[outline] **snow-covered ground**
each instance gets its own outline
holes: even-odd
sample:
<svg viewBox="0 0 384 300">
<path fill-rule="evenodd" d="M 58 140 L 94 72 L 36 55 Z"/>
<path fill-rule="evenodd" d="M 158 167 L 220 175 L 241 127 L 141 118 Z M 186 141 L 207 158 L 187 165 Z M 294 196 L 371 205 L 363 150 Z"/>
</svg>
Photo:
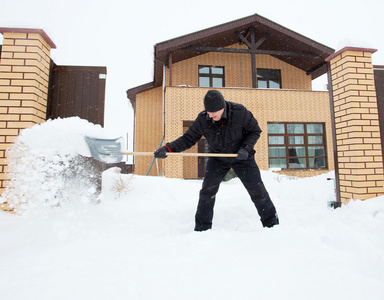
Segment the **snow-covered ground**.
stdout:
<svg viewBox="0 0 384 300">
<path fill-rule="evenodd" d="M 339 209 L 331 209 L 326 204 L 334 199 L 334 185 L 332 180 L 327 180 L 333 173 L 302 179 L 284 176 L 268 171 L 262 171 L 262 177 L 279 213 L 280 225 L 270 229 L 262 228 L 255 209 L 241 183 L 236 178 L 223 183 L 217 196 L 213 229 L 206 232 L 193 232 L 194 218 L 201 181 L 126 175 L 120 175 L 114 168 L 104 172 L 102 195 L 98 204 L 78 196 L 80 187 L 65 201 L 39 201 L 42 196 L 49 197 L 49 192 L 30 194 L 30 206 L 19 216 L 0 211 L 0 298 L 5 300 L 118 299 L 256 299 L 349 299 L 384 299 L 384 197 L 363 201 L 353 201 Z M 75 153 L 89 155 L 82 136 L 86 134 L 95 136 L 108 135 L 102 128 L 75 117 L 47 122 L 24 131 L 15 146 L 25 157 L 13 167 L 28 176 L 28 180 L 19 175 L 13 184 L 31 185 L 29 190 L 39 187 L 49 169 L 58 169 Z M 63 187 L 50 179 L 50 192 L 57 197 L 55 190 Z M 41 162 L 35 163 L 37 157 L 43 157 L 48 167 L 41 168 Z M 56 181 L 60 183 L 60 172 L 55 172 Z"/>
</svg>

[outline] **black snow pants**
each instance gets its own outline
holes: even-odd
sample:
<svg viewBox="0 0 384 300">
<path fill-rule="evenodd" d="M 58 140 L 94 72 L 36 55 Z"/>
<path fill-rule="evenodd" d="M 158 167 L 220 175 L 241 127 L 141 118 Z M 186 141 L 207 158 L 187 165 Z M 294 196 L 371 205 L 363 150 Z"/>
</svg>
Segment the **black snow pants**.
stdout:
<svg viewBox="0 0 384 300">
<path fill-rule="evenodd" d="M 195 217 L 195 231 L 204 231 L 212 228 L 213 213 L 215 202 L 215 197 L 221 183 L 228 172 L 232 168 L 245 187 L 257 209 L 261 222 L 264 227 L 272 227 L 279 223 L 275 207 L 271 200 L 267 191 L 262 181 L 259 169 L 256 163 L 253 155 L 249 155 L 248 159 L 242 161 L 224 158 L 209 158 L 206 167 L 205 175 L 200 194 L 197 210 Z"/>
</svg>

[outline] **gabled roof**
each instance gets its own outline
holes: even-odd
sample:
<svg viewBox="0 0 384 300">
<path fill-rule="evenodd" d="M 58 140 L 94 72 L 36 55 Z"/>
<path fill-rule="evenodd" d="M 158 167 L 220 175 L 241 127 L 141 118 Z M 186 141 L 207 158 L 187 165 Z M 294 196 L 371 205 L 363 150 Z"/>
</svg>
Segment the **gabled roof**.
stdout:
<svg viewBox="0 0 384 300">
<path fill-rule="evenodd" d="M 217 48 L 223 48 L 241 42 L 239 34 L 245 37 L 249 40 L 248 33 L 250 28 L 254 28 L 256 42 L 263 41 L 258 47 L 256 53 L 262 53 L 269 54 L 304 71 L 314 79 L 326 73 L 326 65 L 325 58 L 334 53 L 334 49 L 325 46 L 269 20 L 256 14 L 250 16 L 206 29 L 159 43 L 154 46 L 155 60 L 155 65 L 154 80 L 151 87 L 161 86 L 162 82 L 162 63 L 168 65 L 169 55 L 172 52 L 172 64 L 177 62 L 205 53 L 210 49 Z M 140 87 L 147 89 L 151 84 L 147 84 L 126 91 L 129 99 L 134 100 L 136 93 L 141 91 Z"/>
</svg>

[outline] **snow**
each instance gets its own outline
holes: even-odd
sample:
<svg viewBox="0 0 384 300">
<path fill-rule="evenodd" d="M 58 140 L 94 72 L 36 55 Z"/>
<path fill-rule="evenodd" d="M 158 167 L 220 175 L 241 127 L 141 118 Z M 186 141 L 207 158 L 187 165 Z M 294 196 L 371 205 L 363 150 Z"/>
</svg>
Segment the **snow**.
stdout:
<svg viewBox="0 0 384 300">
<path fill-rule="evenodd" d="M 56 299 L 274 299 L 384 299 L 384 196 L 364 201 L 353 201 L 339 209 L 328 208 L 328 201 L 335 201 L 334 190 L 333 172 L 311 178 L 298 178 L 280 175 L 270 171 L 262 171 L 263 180 L 279 213 L 280 225 L 272 228 L 262 228 L 255 209 L 241 183 L 236 178 L 222 183 L 217 198 L 213 229 L 206 232 L 193 232 L 194 218 L 201 181 L 119 174 L 115 167 L 103 172 L 102 193 L 97 202 L 87 201 L 73 192 L 70 200 L 55 199 L 57 206 L 48 201 L 39 201 L 39 194 L 33 194 L 28 205 L 17 215 L 0 211 L 0 265 L 1 299 Z M 41 169 L 29 159 L 19 161 L 15 167 L 25 164 L 37 169 L 28 173 L 30 190 L 36 189 L 44 173 L 78 154 L 89 155 L 82 135 L 108 136 L 104 129 L 77 118 L 51 120 L 23 131 L 15 145 L 17 149 L 25 149 L 24 158 L 43 158 L 47 165 Z M 14 179 L 15 187 L 26 179 L 20 175 Z M 52 195 L 63 186 L 51 184 Z M 54 177 L 60 182 L 60 171 Z"/>
</svg>

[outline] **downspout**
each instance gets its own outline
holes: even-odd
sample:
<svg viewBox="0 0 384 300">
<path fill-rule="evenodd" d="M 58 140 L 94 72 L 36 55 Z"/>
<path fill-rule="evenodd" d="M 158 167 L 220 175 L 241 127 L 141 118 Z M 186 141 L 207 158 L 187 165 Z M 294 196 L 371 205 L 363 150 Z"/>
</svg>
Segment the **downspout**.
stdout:
<svg viewBox="0 0 384 300">
<path fill-rule="evenodd" d="M 332 127 L 333 145 L 334 160 L 335 174 L 335 184 L 336 202 L 336 206 L 334 206 L 334 208 L 339 207 L 341 207 L 340 187 L 339 178 L 339 173 L 338 154 L 337 149 L 336 128 L 335 122 L 334 101 L 333 92 L 332 77 L 330 65 L 329 61 L 327 65 L 328 72 L 327 70 L 328 84 L 330 102 L 331 118 Z"/>
<path fill-rule="evenodd" d="M 165 136 L 165 65 L 163 62 L 163 72 L 162 91 L 162 97 L 163 115 L 162 132 L 162 136 L 161 140 L 157 149 L 158 149 L 162 146 Z M 156 159 L 157 158 L 153 157 L 152 161 L 146 174 L 146 176 L 148 176 L 151 169 Z"/>
</svg>

